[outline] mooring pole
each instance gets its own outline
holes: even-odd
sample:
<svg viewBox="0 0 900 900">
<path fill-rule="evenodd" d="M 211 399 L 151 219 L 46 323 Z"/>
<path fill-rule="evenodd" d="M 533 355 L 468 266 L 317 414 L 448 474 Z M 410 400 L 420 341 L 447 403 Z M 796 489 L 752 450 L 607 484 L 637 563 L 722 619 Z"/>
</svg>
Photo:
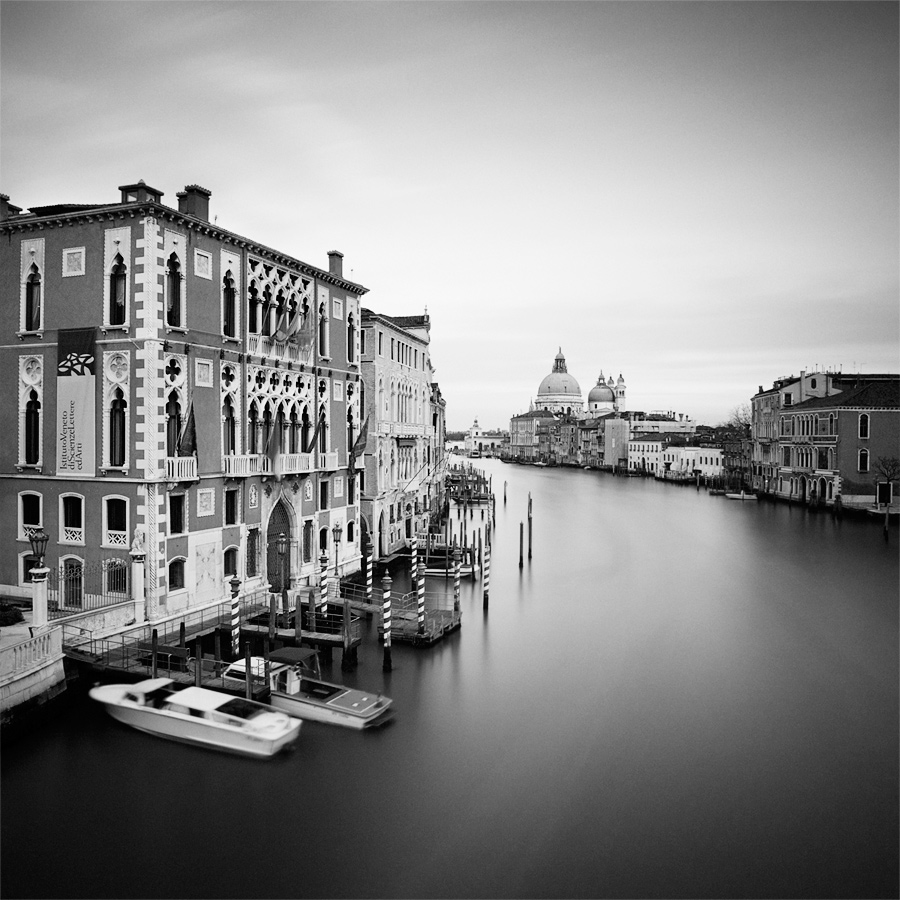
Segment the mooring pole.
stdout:
<svg viewBox="0 0 900 900">
<path fill-rule="evenodd" d="M 158 630 L 153 628 L 151 638 L 151 675 L 153 679 L 157 678 L 158 672 Z"/>
<path fill-rule="evenodd" d="M 482 536 L 482 532 L 480 529 L 478 532 L 478 564 L 482 574 L 483 574 L 483 551 Z"/>
<path fill-rule="evenodd" d="M 454 609 L 457 613 L 460 608 L 460 579 L 461 557 L 460 547 L 454 546 L 453 552 L 454 568 Z"/>
<path fill-rule="evenodd" d="M 417 583 L 418 565 L 417 567 L 418 557 L 418 541 L 417 537 L 414 533 L 411 539 L 410 579 L 413 589 L 416 589 Z"/>
<path fill-rule="evenodd" d="M 383 671 L 388 672 L 392 670 L 391 649 L 391 594 L 392 578 L 386 573 L 382 579 L 382 590 L 383 594 L 382 609 L 383 651 Z"/>
<path fill-rule="evenodd" d="M 417 596 L 417 631 L 420 635 L 425 633 L 425 567 L 424 563 L 420 561 L 418 565 Z"/>
<path fill-rule="evenodd" d="M 270 642 L 274 642 L 276 629 L 277 609 L 277 596 L 274 592 L 270 593 L 269 614 L 269 621 L 268 638 Z"/>
<path fill-rule="evenodd" d="M 350 671 L 353 667 L 352 661 L 351 638 L 351 618 L 350 603 L 349 599 L 345 599 L 343 605 L 342 642 L 343 648 L 341 664 L 342 671 Z"/>
<path fill-rule="evenodd" d="M 488 529 L 486 533 L 484 551 L 484 563 L 482 575 L 483 581 L 483 608 L 487 610 L 489 602 L 490 566 L 491 543 L 490 541 L 490 527 L 488 524 Z"/>
<path fill-rule="evenodd" d="M 245 696 L 247 700 L 252 699 L 251 670 L 251 650 L 249 640 L 245 645 Z"/>
<path fill-rule="evenodd" d="M 504 481 L 504 491 L 503 496 L 504 504 L 506 504 L 507 500 L 507 483 L 508 482 Z"/>
<path fill-rule="evenodd" d="M 528 559 L 532 560 L 532 499 L 529 491 L 528 502 Z"/>
<path fill-rule="evenodd" d="M 522 569 L 524 564 L 523 559 L 524 537 L 524 523 L 520 521 L 519 551 L 519 568 Z"/>
</svg>

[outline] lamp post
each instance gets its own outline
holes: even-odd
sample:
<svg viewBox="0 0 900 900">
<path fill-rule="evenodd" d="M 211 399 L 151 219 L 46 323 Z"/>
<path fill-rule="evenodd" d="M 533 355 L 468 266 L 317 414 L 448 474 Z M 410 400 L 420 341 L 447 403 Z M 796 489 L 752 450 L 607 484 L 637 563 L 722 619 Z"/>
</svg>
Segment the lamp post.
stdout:
<svg viewBox="0 0 900 900">
<path fill-rule="evenodd" d="M 288 612 L 288 586 L 289 576 L 286 564 L 287 558 L 288 541 L 284 532 L 281 532 L 276 542 L 276 547 L 280 562 L 282 605 L 286 623 L 287 622 Z"/>
<path fill-rule="evenodd" d="M 339 584 L 338 558 L 339 550 L 339 546 L 343 529 L 341 522 L 336 522 L 332 529 L 335 560 L 335 575 L 336 583 Z"/>
<path fill-rule="evenodd" d="M 44 628 L 48 623 L 48 592 L 47 577 L 50 570 L 43 565 L 44 556 L 49 537 L 41 526 L 29 533 L 29 540 L 33 555 L 37 557 L 38 563 L 30 572 L 33 589 L 32 614 L 32 628 Z"/>
</svg>

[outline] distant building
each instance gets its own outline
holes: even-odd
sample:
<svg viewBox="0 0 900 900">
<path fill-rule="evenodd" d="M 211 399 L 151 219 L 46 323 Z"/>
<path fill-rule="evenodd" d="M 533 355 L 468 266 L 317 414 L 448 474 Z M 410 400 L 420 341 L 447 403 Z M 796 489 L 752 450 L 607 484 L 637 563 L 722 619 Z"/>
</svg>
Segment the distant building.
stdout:
<svg viewBox="0 0 900 900">
<path fill-rule="evenodd" d="M 758 393 L 753 399 L 754 418 L 753 427 L 754 482 L 760 491 L 788 500 L 830 506 L 839 496 L 844 507 L 865 508 L 880 503 L 893 503 L 897 494 L 895 486 L 878 471 L 881 460 L 900 458 L 900 375 L 844 375 L 828 373 L 801 373 L 801 379 L 776 382 L 772 390 Z M 774 435 L 770 426 L 777 413 Z"/>
<path fill-rule="evenodd" d="M 499 454 L 501 447 L 508 443 L 508 434 L 501 431 L 488 431 L 481 429 L 476 418 L 473 424 L 465 434 L 463 448 L 468 455 L 490 455 Z"/>
</svg>

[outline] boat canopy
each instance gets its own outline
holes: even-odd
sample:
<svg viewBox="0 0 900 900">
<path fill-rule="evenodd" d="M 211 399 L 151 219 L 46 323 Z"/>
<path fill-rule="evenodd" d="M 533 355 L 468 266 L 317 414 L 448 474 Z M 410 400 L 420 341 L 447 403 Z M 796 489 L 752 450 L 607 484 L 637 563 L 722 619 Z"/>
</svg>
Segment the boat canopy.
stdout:
<svg viewBox="0 0 900 900">
<path fill-rule="evenodd" d="M 161 678 L 149 679 L 135 683 L 131 685 L 127 685 L 128 690 L 133 693 L 148 694 L 160 689 L 168 687 L 174 683 L 173 678 Z"/>
<path fill-rule="evenodd" d="M 317 657 L 317 650 L 306 648 L 284 647 L 276 651 L 270 652 L 269 657 L 270 661 L 275 662 L 284 663 L 289 665 L 308 664 Z"/>
</svg>

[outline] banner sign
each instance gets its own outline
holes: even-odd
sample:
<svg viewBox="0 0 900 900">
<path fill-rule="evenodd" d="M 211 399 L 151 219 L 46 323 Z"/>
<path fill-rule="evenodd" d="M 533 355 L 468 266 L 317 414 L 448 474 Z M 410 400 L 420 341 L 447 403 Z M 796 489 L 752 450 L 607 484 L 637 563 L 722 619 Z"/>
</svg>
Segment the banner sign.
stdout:
<svg viewBox="0 0 900 900">
<path fill-rule="evenodd" d="M 95 472 L 95 387 L 96 343 L 95 328 L 60 330 L 58 344 L 57 393 L 57 473 L 61 475 L 93 476 Z"/>
</svg>

